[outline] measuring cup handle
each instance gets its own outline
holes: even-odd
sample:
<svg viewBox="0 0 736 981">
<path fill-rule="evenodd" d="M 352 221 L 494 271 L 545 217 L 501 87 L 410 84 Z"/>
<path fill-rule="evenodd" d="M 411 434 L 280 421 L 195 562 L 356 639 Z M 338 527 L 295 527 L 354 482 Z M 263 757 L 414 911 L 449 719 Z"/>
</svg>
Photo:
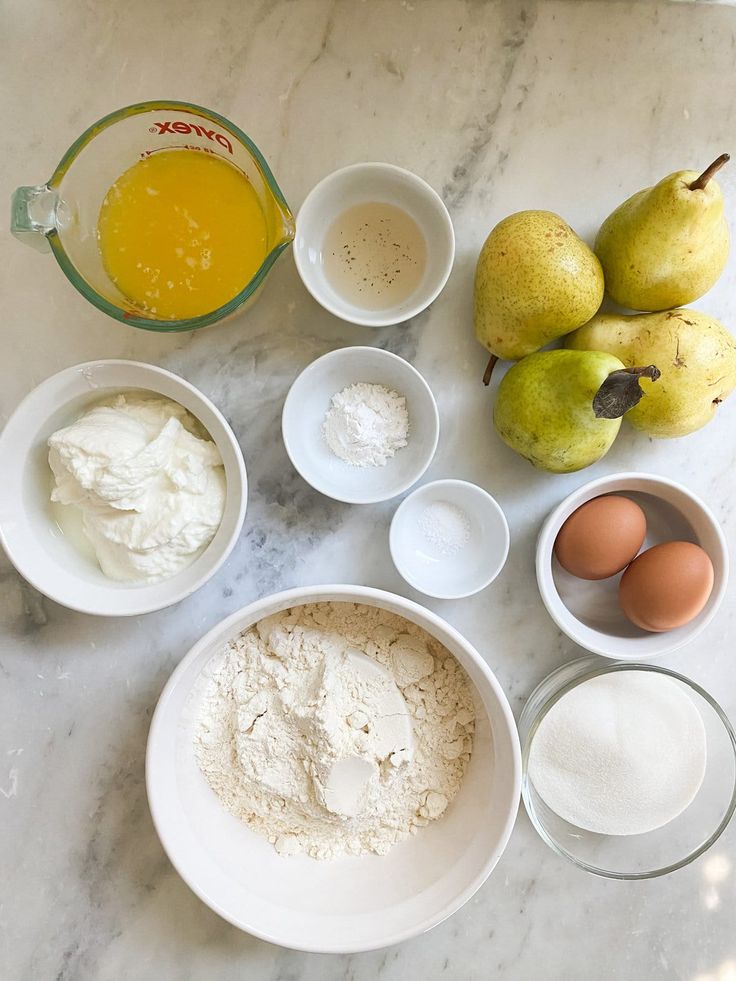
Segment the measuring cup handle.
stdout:
<svg viewBox="0 0 736 981">
<path fill-rule="evenodd" d="M 11 200 L 11 232 L 18 240 L 42 253 L 50 251 L 50 245 L 47 237 L 56 227 L 56 216 L 59 199 L 58 193 L 46 185 L 38 186 L 23 186 L 16 189 Z"/>
</svg>

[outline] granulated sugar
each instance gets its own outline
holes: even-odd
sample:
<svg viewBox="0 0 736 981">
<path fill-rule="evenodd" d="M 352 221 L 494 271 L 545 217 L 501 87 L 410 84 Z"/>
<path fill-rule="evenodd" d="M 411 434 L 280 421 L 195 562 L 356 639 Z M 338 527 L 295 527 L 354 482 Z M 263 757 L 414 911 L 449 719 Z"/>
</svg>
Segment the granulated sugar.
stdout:
<svg viewBox="0 0 736 981">
<path fill-rule="evenodd" d="M 701 786 L 706 766 L 706 736 L 703 722 L 695 703 L 677 681 L 662 675 L 634 669 L 599 675 L 562 696 L 543 719 L 532 743 L 529 764 L 529 779 L 545 803 L 563 819 L 580 828 L 607 835 L 632 835 L 650 831 L 669 823 L 689 805 Z"/>
</svg>

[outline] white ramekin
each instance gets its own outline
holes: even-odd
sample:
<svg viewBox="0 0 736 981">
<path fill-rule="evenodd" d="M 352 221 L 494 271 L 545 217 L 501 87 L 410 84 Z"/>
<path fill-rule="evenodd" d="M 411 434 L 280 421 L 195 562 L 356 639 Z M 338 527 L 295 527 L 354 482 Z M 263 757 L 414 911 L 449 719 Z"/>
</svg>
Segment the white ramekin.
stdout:
<svg viewBox="0 0 736 981">
<path fill-rule="evenodd" d="M 434 301 L 445 285 L 452 269 L 455 247 L 454 231 L 448 211 L 436 191 L 423 179 L 409 171 L 388 163 L 359 163 L 338 170 L 327 176 L 310 191 L 298 213 L 293 251 L 297 270 L 306 288 L 318 303 L 335 316 L 358 325 L 378 327 L 401 323 L 417 315 Z M 323 244 L 328 230 L 338 215 L 358 204 L 375 201 L 394 205 L 402 209 L 412 217 L 422 232 L 426 243 L 427 261 L 423 280 L 411 296 L 393 308 L 376 311 L 353 304 L 336 292 L 326 278 L 323 261 Z"/>
</svg>

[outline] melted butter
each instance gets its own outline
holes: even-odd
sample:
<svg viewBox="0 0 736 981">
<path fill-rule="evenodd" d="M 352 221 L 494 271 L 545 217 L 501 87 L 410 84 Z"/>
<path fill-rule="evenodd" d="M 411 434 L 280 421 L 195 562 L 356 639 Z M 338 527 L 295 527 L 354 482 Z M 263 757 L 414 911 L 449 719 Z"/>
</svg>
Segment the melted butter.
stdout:
<svg viewBox="0 0 736 981">
<path fill-rule="evenodd" d="M 210 313 L 235 297 L 252 279 L 268 253 L 268 226 L 256 191 L 241 171 L 216 155 L 185 149 L 168 149 L 137 162 L 117 179 L 105 196 L 98 220 L 98 246 L 109 277 L 134 307 L 157 320 L 184 319 Z"/>
</svg>

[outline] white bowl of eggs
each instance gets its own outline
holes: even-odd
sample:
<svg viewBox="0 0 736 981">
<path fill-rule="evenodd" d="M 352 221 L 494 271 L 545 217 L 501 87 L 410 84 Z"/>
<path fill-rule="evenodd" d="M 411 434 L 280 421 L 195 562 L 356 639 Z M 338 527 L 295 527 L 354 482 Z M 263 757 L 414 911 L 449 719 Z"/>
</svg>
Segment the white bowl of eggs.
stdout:
<svg viewBox="0 0 736 981">
<path fill-rule="evenodd" d="M 728 554 L 725 537 L 715 517 L 704 502 L 681 484 L 660 476 L 631 472 L 607 476 L 590 482 L 568 496 L 546 519 L 538 537 L 536 567 L 539 590 L 548 612 L 559 628 L 581 647 L 605 657 L 634 661 L 656 658 L 675 651 L 696 637 L 713 618 L 725 594 L 728 578 Z"/>
</svg>

